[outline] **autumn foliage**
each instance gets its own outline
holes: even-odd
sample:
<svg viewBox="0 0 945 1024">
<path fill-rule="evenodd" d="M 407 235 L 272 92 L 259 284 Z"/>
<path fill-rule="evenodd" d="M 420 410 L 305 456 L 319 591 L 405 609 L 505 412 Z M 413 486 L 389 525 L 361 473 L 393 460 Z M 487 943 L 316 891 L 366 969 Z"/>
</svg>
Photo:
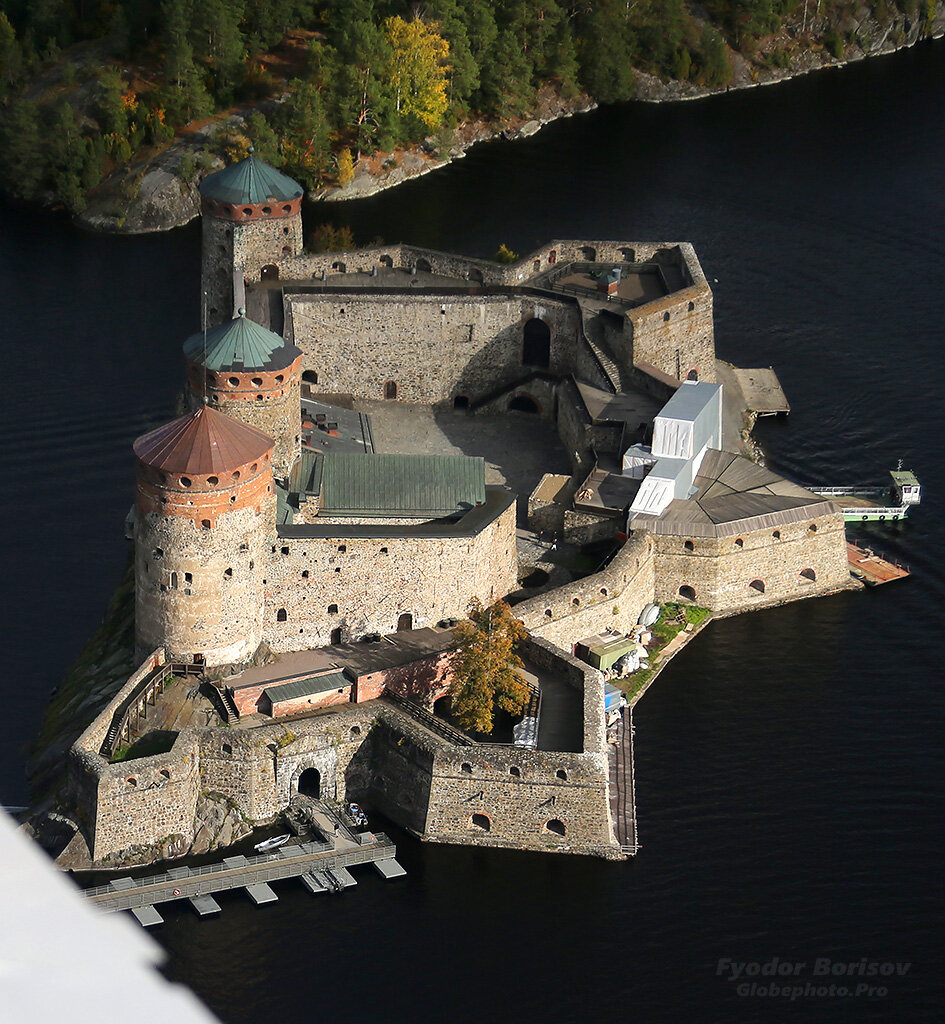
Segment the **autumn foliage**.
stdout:
<svg viewBox="0 0 945 1024">
<path fill-rule="evenodd" d="M 514 617 L 508 604 L 500 600 L 487 607 L 474 598 L 469 610 L 469 617 L 456 627 L 455 634 L 459 642 L 452 664 L 454 680 L 449 691 L 452 716 L 463 729 L 483 734 L 491 733 L 496 707 L 514 715 L 523 711 L 529 696 L 529 689 L 518 670 L 524 666 L 515 651 L 515 644 L 525 638 L 527 633 L 522 622 Z"/>
</svg>

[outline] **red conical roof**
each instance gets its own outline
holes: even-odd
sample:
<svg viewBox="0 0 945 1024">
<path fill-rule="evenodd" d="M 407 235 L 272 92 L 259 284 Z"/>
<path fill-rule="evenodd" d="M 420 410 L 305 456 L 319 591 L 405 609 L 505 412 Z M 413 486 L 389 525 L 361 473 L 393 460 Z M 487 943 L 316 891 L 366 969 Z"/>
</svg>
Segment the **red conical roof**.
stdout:
<svg viewBox="0 0 945 1024">
<path fill-rule="evenodd" d="M 274 442 L 263 432 L 233 419 L 207 406 L 201 406 L 195 411 L 161 426 L 137 439 L 133 446 L 136 457 L 146 465 L 174 474 L 208 475 L 231 471 L 261 458 L 274 447 Z"/>
</svg>

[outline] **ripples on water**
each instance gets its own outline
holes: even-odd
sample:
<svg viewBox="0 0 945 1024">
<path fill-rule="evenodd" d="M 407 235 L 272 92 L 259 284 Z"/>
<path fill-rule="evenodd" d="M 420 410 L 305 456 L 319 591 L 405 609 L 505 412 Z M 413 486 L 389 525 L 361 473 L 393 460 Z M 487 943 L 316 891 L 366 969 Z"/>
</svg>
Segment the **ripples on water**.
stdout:
<svg viewBox="0 0 945 1024">
<path fill-rule="evenodd" d="M 938 1010 L 942 765 L 943 455 L 942 346 L 945 206 L 938 169 L 945 161 L 945 123 L 939 115 L 945 47 L 940 43 L 888 59 L 700 104 L 603 110 L 550 127 L 529 141 L 483 146 L 445 171 L 359 204 L 308 212 L 311 219 L 350 223 L 357 234 L 489 254 L 503 241 L 522 253 L 549 237 L 692 239 L 715 292 L 718 353 L 742 365 L 775 365 L 794 409 L 788 421 L 762 423 L 758 433 L 773 467 L 799 480 L 835 482 L 880 480 L 900 456 L 920 474 L 924 503 L 907 525 L 863 535 L 913 566 L 913 579 L 876 592 L 848 594 L 713 624 L 662 676 L 635 714 L 641 853 L 631 864 L 430 846 L 399 837 L 408 879 L 390 884 L 361 873 L 357 890 L 339 899 L 312 900 L 296 885 L 282 885 L 279 905 L 256 909 L 240 896 L 224 897 L 222 918 L 203 922 L 172 908 L 159 938 L 171 952 L 171 973 L 192 985 L 229 1023 L 286 1020 L 534 1021 L 933 1020 Z M 0 417 L 7 449 L 0 491 L 6 549 L 4 588 L 7 635 L 1 758 L 5 802 L 22 800 L 20 741 L 37 726 L 48 693 L 96 622 L 123 563 L 122 520 L 132 497 L 131 439 L 167 415 L 183 379 L 180 345 L 197 324 L 199 233 L 192 228 L 158 239 L 85 237 L 56 220 L 8 209 L 1 211 L 0 278 L 8 375 Z M 882 1001 L 820 1000 L 801 1006 L 738 998 L 714 970 L 720 958 L 899 959 L 915 964 Z"/>
</svg>

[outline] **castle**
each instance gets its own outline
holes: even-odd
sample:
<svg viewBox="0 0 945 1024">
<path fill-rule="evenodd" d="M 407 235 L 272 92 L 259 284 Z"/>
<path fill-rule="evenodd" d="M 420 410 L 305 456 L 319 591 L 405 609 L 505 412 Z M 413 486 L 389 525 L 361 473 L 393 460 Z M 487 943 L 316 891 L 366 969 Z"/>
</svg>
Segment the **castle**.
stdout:
<svg viewBox="0 0 945 1024">
<path fill-rule="evenodd" d="M 302 251 L 301 186 L 251 155 L 202 181 L 204 328 L 185 342 L 187 413 L 135 441 L 137 480 L 134 513 L 136 643 L 142 667 L 74 749 L 74 778 L 95 858 L 178 835 L 178 853 L 193 841 L 196 794 L 209 788 L 236 802 L 249 820 L 265 820 L 286 804 L 304 771 L 317 771 L 323 794 L 367 799 L 424 838 L 619 856 L 634 845 L 618 834 L 610 808 L 616 778 L 607 744 L 602 676 L 570 653 L 581 638 L 609 631 L 628 632 L 649 602 L 692 602 L 725 614 L 834 591 L 849 584 L 843 520 L 837 506 L 727 449 L 717 377 L 711 291 L 691 244 L 556 240 L 507 265 L 398 244 L 324 255 Z M 359 641 L 424 629 L 432 646 L 416 662 L 432 664 L 428 706 L 443 690 L 441 633 L 478 598 L 487 603 L 518 591 L 515 613 L 530 631 L 524 654 L 530 671 L 555 673 L 580 694 L 576 744 L 568 751 L 471 749 L 448 730 L 424 730 L 401 709 L 373 699 L 402 685 L 394 665 L 358 675 L 349 662 Z M 289 688 L 221 682 L 222 701 L 236 713 L 260 716 L 256 731 L 189 730 L 180 734 L 170 753 L 141 759 L 136 776 L 101 756 L 109 721 L 164 664 L 239 670 L 263 650 L 286 656 L 330 646 L 326 669 Z M 410 403 L 480 413 L 526 412 L 557 433 L 571 462 L 571 475 L 547 474 L 527 497 L 487 483 L 481 457 L 378 452 L 362 401 Z M 609 539 L 617 550 L 598 572 L 532 594 L 520 591 L 516 525 L 578 544 Z M 277 718 L 293 713 L 292 744 L 279 747 Z M 331 705 L 334 724 L 304 714 Z"/>
</svg>

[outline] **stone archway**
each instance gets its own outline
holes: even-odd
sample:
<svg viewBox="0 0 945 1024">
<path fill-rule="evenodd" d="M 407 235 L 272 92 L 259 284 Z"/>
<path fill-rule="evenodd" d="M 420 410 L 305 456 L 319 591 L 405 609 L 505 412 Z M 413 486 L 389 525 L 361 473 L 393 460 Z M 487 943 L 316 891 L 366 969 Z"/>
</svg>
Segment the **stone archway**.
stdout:
<svg viewBox="0 0 945 1024">
<path fill-rule="evenodd" d="M 551 331 L 548 325 L 542 320 L 538 318 L 530 318 L 523 326 L 522 364 L 527 365 L 548 368 L 550 364 Z"/>
<path fill-rule="evenodd" d="M 310 767 L 303 770 L 299 776 L 297 784 L 299 794 L 309 796 L 315 799 L 319 798 L 321 794 L 321 774 L 317 768 Z"/>
</svg>

